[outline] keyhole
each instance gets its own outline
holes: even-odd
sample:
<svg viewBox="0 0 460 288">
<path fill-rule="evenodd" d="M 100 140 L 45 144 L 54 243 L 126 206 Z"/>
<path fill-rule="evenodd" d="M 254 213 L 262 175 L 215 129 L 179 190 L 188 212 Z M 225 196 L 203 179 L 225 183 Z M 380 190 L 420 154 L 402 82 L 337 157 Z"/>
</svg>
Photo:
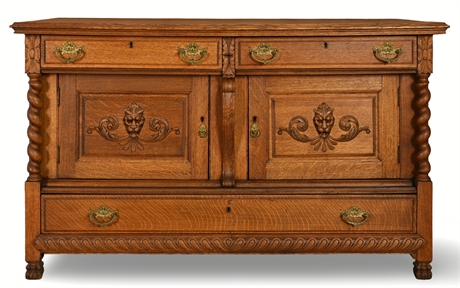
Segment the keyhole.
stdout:
<svg viewBox="0 0 460 288">
<path fill-rule="evenodd" d="M 327 49 L 328 47 L 328 43 L 326 42 L 324 42 L 324 48 Z"/>
<path fill-rule="evenodd" d="M 203 121 L 204 123 L 204 117 L 202 115 L 200 119 L 202 123 Z"/>
<path fill-rule="evenodd" d="M 231 213 L 231 208 L 229 205 L 227 208 L 227 213 Z"/>
<path fill-rule="evenodd" d="M 129 44 L 130 48 L 133 48 L 133 42 L 130 42 Z"/>
<path fill-rule="evenodd" d="M 257 116 L 253 116 L 253 121 L 254 123 L 257 122 Z"/>
</svg>

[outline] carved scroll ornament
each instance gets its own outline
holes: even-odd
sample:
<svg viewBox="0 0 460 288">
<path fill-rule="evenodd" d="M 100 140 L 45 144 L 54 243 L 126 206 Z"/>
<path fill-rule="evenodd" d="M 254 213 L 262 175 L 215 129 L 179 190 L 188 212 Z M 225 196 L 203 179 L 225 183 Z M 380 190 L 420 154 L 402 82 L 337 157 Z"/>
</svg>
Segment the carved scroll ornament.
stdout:
<svg viewBox="0 0 460 288">
<path fill-rule="evenodd" d="M 311 142 L 310 145 L 315 145 L 314 150 L 321 148 L 322 152 L 326 152 L 327 149 L 334 150 L 338 142 L 347 142 L 353 140 L 360 132 L 365 131 L 368 135 L 371 131 L 367 126 L 360 128 L 357 118 L 351 115 L 347 115 L 342 117 L 339 122 L 339 128 L 344 131 L 348 131 L 348 133 L 344 134 L 337 138 L 330 135 L 334 125 L 335 119 L 333 115 L 333 109 L 323 102 L 318 108 L 313 110 L 315 115 L 313 121 L 318 134 L 318 136 L 310 138 L 309 136 L 301 133 L 307 131 L 308 127 L 308 119 L 304 116 L 295 116 L 290 120 L 288 128 L 279 128 L 278 134 L 282 136 L 283 131 L 288 133 L 294 140 L 301 142 Z"/>
<path fill-rule="evenodd" d="M 95 131 L 101 135 L 105 139 L 109 141 L 116 142 L 123 146 L 123 150 L 129 150 L 134 153 L 137 149 L 142 151 L 147 142 L 157 142 L 166 138 L 170 132 L 175 131 L 175 134 L 180 134 L 179 128 L 170 128 L 167 120 L 163 118 L 151 118 L 149 122 L 149 127 L 151 131 L 156 132 L 147 138 L 140 137 L 140 133 L 145 123 L 144 113 L 144 109 L 134 102 L 124 109 L 125 116 L 124 114 L 123 122 L 128 135 L 123 137 L 110 133 L 119 127 L 117 116 L 111 116 L 102 118 L 99 122 L 99 127 L 92 126 L 87 129 L 87 133 L 90 134 Z"/>
</svg>

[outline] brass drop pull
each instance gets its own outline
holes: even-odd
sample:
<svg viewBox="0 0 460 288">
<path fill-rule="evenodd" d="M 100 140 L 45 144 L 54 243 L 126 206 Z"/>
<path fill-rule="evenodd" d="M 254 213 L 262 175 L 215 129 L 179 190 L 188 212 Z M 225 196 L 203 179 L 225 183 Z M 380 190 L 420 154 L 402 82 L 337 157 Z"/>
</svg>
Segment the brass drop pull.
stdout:
<svg viewBox="0 0 460 288">
<path fill-rule="evenodd" d="M 257 122 L 256 124 L 257 120 L 257 118 L 255 115 L 253 118 L 253 122 L 254 122 L 252 126 L 251 127 L 250 131 L 250 135 L 252 138 L 256 138 L 260 136 L 260 132 Z"/>
<path fill-rule="evenodd" d="M 279 50 L 278 48 L 274 48 L 272 49 L 269 45 L 265 43 L 261 43 L 254 49 L 250 47 L 249 49 L 251 58 L 256 61 L 263 64 L 267 64 L 274 61 L 277 58 Z"/>
<path fill-rule="evenodd" d="M 375 47 L 373 47 L 374 55 L 375 53 L 376 58 L 384 62 L 391 63 L 397 61 L 401 56 L 403 52 L 402 50 L 402 46 L 398 48 L 395 48 L 394 44 L 393 44 L 389 42 L 384 42 L 379 48 Z"/>
<path fill-rule="evenodd" d="M 184 61 L 193 65 L 201 62 L 206 58 L 207 54 L 207 47 L 205 48 L 200 49 L 199 45 L 195 43 L 189 43 L 185 48 L 179 47 L 178 48 L 179 53 L 179 57 Z"/>
<path fill-rule="evenodd" d="M 84 45 L 77 49 L 77 45 L 73 42 L 69 41 L 65 43 L 64 43 L 62 47 L 55 45 L 55 53 L 56 57 L 67 64 L 75 61 L 79 59 L 80 59 L 83 54 L 84 50 Z M 64 55 L 68 56 L 66 57 L 62 56 Z"/>
<path fill-rule="evenodd" d="M 201 121 L 202 123 L 199 127 L 198 134 L 200 138 L 206 138 L 208 134 L 206 125 L 204 123 L 204 117 L 201 117 Z"/>
<path fill-rule="evenodd" d="M 112 211 L 111 211 L 109 207 L 105 206 L 100 206 L 97 210 L 97 211 L 90 210 L 89 213 L 89 217 L 90 221 L 99 226 L 102 227 L 109 225 L 115 221 L 116 217 L 118 214 L 118 210 Z M 111 218 L 107 221 L 104 220 L 108 218 Z M 99 221 L 102 217 L 103 221 Z"/>
<path fill-rule="evenodd" d="M 351 225 L 356 227 L 357 226 L 361 225 L 366 222 L 369 216 L 370 211 L 369 210 L 365 211 L 362 211 L 362 209 L 356 206 L 351 206 L 353 207 L 349 207 L 347 211 L 340 210 L 341 218 L 344 222 Z"/>
</svg>

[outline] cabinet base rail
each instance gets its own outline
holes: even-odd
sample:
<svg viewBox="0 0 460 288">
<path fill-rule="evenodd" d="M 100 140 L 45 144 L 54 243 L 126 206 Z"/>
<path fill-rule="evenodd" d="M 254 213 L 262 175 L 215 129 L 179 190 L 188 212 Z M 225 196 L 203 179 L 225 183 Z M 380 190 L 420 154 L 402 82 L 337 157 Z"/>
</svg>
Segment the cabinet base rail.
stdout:
<svg viewBox="0 0 460 288">
<path fill-rule="evenodd" d="M 126 235 L 90 235 L 86 236 L 80 235 L 51 235 L 41 234 L 35 239 L 34 243 L 37 249 L 44 253 L 120 253 L 185 254 L 202 253 L 207 254 L 248 253 L 252 254 L 265 253 L 276 253 L 280 254 L 297 253 L 413 253 L 425 244 L 425 240 L 418 235 L 392 236 L 360 236 L 352 235 L 316 236 L 296 235 L 234 235 L 222 234 L 200 235 L 179 235 L 175 236 L 167 235 L 140 235 L 136 234 Z"/>
</svg>

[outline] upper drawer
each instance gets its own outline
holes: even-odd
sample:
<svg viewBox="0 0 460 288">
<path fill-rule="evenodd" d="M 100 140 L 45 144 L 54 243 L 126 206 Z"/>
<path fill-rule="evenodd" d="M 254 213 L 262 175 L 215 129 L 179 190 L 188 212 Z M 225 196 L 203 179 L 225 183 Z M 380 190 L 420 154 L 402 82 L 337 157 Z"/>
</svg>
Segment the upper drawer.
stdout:
<svg viewBox="0 0 460 288">
<path fill-rule="evenodd" d="M 153 38 L 145 37 L 86 37 L 64 36 L 42 36 L 42 55 L 42 69 L 59 68 L 110 68 L 133 69 L 159 69 L 216 70 L 221 71 L 221 38 L 185 38 L 157 37 Z"/>
<path fill-rule="evenodd" d="M 320 69 L 356 69 L 371 68 L 375 69 L 416 68 L 416 37 L 329 37 L 323 38 L 309 37 L 307 38 L 243 38 L 237 39 L 237 52 L 236 69 Z"/>
</svg>

